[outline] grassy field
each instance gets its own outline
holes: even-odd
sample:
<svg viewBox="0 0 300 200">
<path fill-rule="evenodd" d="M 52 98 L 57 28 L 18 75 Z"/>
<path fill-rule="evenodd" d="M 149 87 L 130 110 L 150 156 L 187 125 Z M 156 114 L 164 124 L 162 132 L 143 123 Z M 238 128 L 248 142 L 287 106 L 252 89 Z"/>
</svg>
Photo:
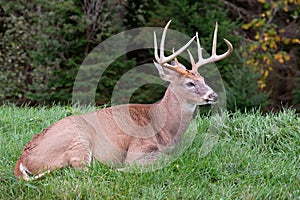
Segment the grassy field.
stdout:
<svg viewBox="0 0 300 200">
<path fill-rule="evenodd" d="M 1 106 L 0 111 L 0 199 L 300 199 L 300 117 L 291 110 L 285 110 L 277 114 L 268 114 L 262 115 L 257 112 L 253 112 L 245 114 L 237 113 L 228 113 L 223 116 L 222 128 L 218 134 L 219 140 L 208 154 L 204 157 L 199 153 L 203 142 L 204 135 L 209 129 L 211 121 L 210 117 L 196 118 L 193 124 L 197 126 L 198 131 L 192 143 L 182 155 L 169 165 L 158 170 L 144 173 L 134 173 L 120 172 L 110 168 L 98 162 L 94 162 L 87 171 L 71 169 L 58 170 L 37 181 L 28 182 L 15 180 L 13 173 L 14 165 L 20 154 L 24 145 L 37 133 L 54 122 L 68 115 L 82 113 L 93 110 L 93 108 L 74 108 L 55 106 L 48 108 L 18 108 L 14 106 Z"/>
</svg>

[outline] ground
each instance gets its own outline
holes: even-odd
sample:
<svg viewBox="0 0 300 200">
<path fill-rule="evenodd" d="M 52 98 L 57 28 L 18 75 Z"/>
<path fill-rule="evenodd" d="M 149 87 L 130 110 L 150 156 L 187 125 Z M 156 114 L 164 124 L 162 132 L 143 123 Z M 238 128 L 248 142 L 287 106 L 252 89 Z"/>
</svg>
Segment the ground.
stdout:
<svg viewBox="0 0 300 200">
<path fill-rule="evenodd" d="M 18 108 L 12 105 L 0 106 L 0 158 L 0 199 L 184 199 L 300 199 L 300 117 L 292 110 L 285 110 L 276 114 L 262 114 L 258 111 L 245 113 L 225 113 L 221 116 L 212 118 L 208 115 L 199 116 L 195 118 L 187 134 L 195 137 L 178 158 L 159 169 L 142 173 L 132 173 L 119 171 L 95 161 L 87 170 L 79 170 L 68 168 L 54 172 L 37 181 L 28 182 L 15 180 L 13 173 L 14 165 L 20 154 L 24 145 L 37 133 L 54 122 L 71 114 L 83 113 L 96 109 L 91 107 L 85 108 L 75 108 L 58 106 L 33 108 L 27 107 Z M 203 148 L 210 135 L 214 136 L 214 144 L 204 155 Z"/>
</svg>

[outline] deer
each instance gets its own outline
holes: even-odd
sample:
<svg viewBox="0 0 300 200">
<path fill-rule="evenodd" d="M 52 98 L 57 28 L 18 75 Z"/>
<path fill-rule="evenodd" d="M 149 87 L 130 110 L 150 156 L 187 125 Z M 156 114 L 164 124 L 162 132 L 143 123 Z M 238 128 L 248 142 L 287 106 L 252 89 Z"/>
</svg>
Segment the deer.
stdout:
<svg viewBox="0 0 300 200">
<path fill-rule="evenodd" d="M 179 142 L 186 131 L 193 117 L 197 105 L 213 104 L 217 103 L 218 95 L 211 87 L 206 84 L 204 78 L 199 74 L 198 69 L 203 65 L 221 60 L 229 56 L 233 51 L 233 46 L 228 40 L 224 39 L 228 49 L 225 53 L 218 56 L 216 52 L 218 24 L 216 23 L 213 37 L 212 52 L 210 58 L 203 58 L 198 33 L 183 46 L 175 52 L 174 49 L 171 55 L 165 56 L 164 46 L 167 30 L 171 22 L 171 19 L 166 25 L 163 31 L 160 44 L 160 51 L 158 56 L 158 46 L 155 30 L 154 33 L 154 55 L 155 59 L 154 64 L 162 80 L 170 82 L 162 99 L 156 103 L 150 104 L 123 104 L 105 108 L 84 114 L 69 116 L 60 120 L 46 128 L 39 134 L 35 134 L 32 140 L 25 145 L 19 159 L 17 160 L 14 172 L 15 178 L 27 181 L 35 180 L 54 170 L 65 167 L 72 167 L 82 169 L 89 165 L 94 159 L 106 164 L 134 164 L 143 166 L 156 161 L 168 147 L 172 146 Z M 187 50 L 191 65 L 190 70 L 178 61 L 177 56 Z M 197 43 L 198 62 L 195 61 L 191 52 L 187 49 L 195 39 Z"/>
</svg>

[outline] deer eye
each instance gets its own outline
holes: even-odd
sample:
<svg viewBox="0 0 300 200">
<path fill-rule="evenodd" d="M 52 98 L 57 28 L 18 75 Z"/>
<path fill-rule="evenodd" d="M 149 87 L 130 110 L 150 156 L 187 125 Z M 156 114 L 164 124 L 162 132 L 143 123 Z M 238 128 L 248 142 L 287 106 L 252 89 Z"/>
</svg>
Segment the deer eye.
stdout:
<svg viewBox="0 0 300 200">
<path fill-rule="evenodd" d="M 185 84 L 189 87 L 195 87 L 195 84 L 192 82 L 188 82 Z"/>
</svg>

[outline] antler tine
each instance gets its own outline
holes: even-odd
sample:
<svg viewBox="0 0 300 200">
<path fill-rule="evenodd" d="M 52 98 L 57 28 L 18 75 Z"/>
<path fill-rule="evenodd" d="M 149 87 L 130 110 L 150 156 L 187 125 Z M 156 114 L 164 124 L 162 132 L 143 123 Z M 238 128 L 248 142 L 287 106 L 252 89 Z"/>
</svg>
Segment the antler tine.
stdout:
<svg viewBox="0 0 300 200">
<path fill-rule="evenodd" d="M 160 61 L 158 54 L 157 43 L 156 34 L 154 31 L 154 55 L 157 62 L 159 63 L 159 59 Z"/>
<path fill-rule="evenodd" d="M 175 64 L 177 66 L 179 66 L 179 63 L 177 57 L 174 58 Z M 172 51 L 174 55 L 175 49 L 174 51 L 174 46 L 172 50 Z"/>
<path fill-rule="evenodd" d="M 196 68 L 194 59 L 190 51 L 187 49 L 187 51 L 189 55 L 192 66 L 192 71 L 194 71 L 198 69 Z"/>
<path fill-rule="evenodd" d="M 165 37 L 166 37 L 167 30 L 171 22 L 171 20 L 170 20 L 165 27 L 162 36 L 160 46 L 160 58 L 158 55 L 157 41 L 156 37 L 156 33 L 154 31 L 154 45 L 155 53 L 154 51 L 156 61 L 161 65 L 163 65 L 168 62 L 172 60 L 179 55 L 192 43 L 195 38 L 195 36 L 186 44 L 178 50 L 169 56 L 165 57 L 164 52 Z"/>
<path fill-rule="evenodd" d="M 214 33 L 213 38 L 212 52 L 212 56 L 216 56 L 216 52 L 217 40 L 217 35 L 218 27 L 218 23 L 216 22 Z"/>
<path fill-rule="evenodd" d="M 200 59 L 203 60 L 202 51 L 203 48 L 201 47 L 198 35 L 198 32 L 196 32 L 196 39 L 197 43 L 198 55 L 199 61 Z"/>
<path fill-rule="evenodd" d="M 160 57 L 161 59 L 164 58 L 164 47 L 165 39 L 167 31 L 168 28 L 171 22 L 171 19 L 166 25 L 163 32 L 160 45 Z"/>
<path fill-rule="evenodd" d="M 216 52 L 217 42 L 217 38 L 218 24 L 216 21 L 216 24 L 214 32 L 212 49 L 212 53 L 211 57 L 207 58 L 208 59 L 203 59 L 202 54 L 202 48 L 201 48 L 197 32 L 196 34 L 198 50 L 198 54 L 199 60 L 195 65 L 195 69 L 198 70 L 198 68 L 206 64 L 218 61 L 223 59 L 229 56 L 233 51 L 233 47 L 231 43 L 228 40 L 224 39 L 225 42 L 228 48 L 228 50 L 224 53 L 220 55 L 217 55 Z"/>
<path fill-rule="evenodd" d="M 201 59 L 201 61 L 203 60 L 202 53 L 202 49 L 200 45 L 198 34 L 198 32 L 196 32 L 196 36 L 195 36 L 197 41 L 198 57 L 199 61 L 198 61 L 199 63 Z M 188 50 L 187 50 L 189 55 L 192 66 L 192 71 L 193 71 L 197 72 L 198 68 L 195 63 L 194 59 L 190 51 Z"/>
</svg>

